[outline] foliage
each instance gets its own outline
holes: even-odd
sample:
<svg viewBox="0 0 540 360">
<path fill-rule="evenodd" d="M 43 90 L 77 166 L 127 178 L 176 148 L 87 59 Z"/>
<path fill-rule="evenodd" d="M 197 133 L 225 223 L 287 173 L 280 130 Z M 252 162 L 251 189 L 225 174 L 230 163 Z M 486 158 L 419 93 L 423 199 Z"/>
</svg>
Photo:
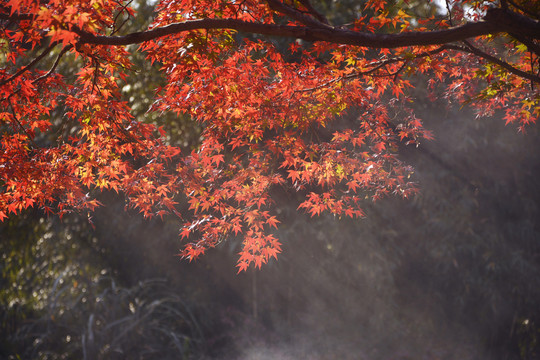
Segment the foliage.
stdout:
<svg viewBox="0 0 540 360">
<path fill-rule="evenodd" d="M 400 144 L 415 144 L 431 136 L 411 107 L 413 99 L 407 94 L 413 76 L 425 77 L 428 95 L 471 104 L 479 116 L 491 115 L 498 110 L 504 111 L 506 123 L 515 122 L 523 129 L 539 116 L 539 25 L 537 8 L 527 2 L 475 0 L 448 0 L 446 12 L 439 14 L 421 1 L 392 2 L 372 0 L 363 3 L 356 18 L 333 24 L 308 1 L 250 0 L 246 1 L 164 0 L 157 5 L 155 19 L 147 30 L 125 33 L 122 25 L 133 20 L 135 9 L 123 2 L 106 0 L 66 1 L 10 0 L 0 7 L 0 43 L 2 47 L 0 78 L 0 125 L 2 129 L 0 164 L 0 220 L 34 206 L 62 216 L 72 210 L 91 211 L 100 205 L 96 194 L 107 189 L 123 193 L 129 206 L 149 217 L 173 214 L 186 221 L 179 235 L 188 241 L 181 254 L 190 260 L 229 237 L 241 236 L 243 244 L 238 262 L 239 271 L 265 263 L 281 251 L 281 244 L 272 232 L 279 222 L 273 209 L 272 191 L 283 187 L 300 193 L 299 208 L 314 216 L 326 212 L 339 217 L 362 217 L 365 199 L 377 199 L 392 193 L 406 198 L 417 191 L 409 176 L 413 170 L 396 156 Z M 167 81 L 158 88 L 147 123 L 134 116 L 136 109 L 124 100 L 121 91 L 127 87 L 135 67 L 125 46 L 137 44 L 146 55 L 146 61 L 160 68 Z M 151 123 L 164 113 L 193 118 L 202 129 L 200 145 L 190 153 L 173 144 L 162 126 Z M 76 59 L 74 77 L 61 73 L 60 64 L 68 58 Z M 273 45 L 273 37 L 288 39 L 287 52 Z M 73 130 L 67 134 L 52 126 L 59 121 Z M 35 140 L 44 133 L 55 140 L 45 145 Z M 56 51 L 57 57 L 47 66 L 44 58 Z M 344 116 L 355 114 L 354 121 L 343 121 Z"/>
</svg>

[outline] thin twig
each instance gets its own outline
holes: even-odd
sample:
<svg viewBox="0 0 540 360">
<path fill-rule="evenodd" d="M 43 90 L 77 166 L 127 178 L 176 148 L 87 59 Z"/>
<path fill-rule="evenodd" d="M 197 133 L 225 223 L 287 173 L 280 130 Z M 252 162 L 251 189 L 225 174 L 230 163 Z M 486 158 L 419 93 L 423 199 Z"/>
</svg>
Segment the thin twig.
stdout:
<svg viewBox="0 0 540 360">
<path fill-rule="evenodd" d="M 54 72 L 60 61 L 60 60 L 65 53 L 73 48 L 73 44 L 68 46 L 64 47 L 59 54 L 51 68 L 48 71 L 48 72 L 41 76 L 33 80 L 32 83 L 34 84 L 48 77 Z"/>
<path fill-rule="evenodd" d="M 99 87 L 99 84 L 97 84 L 97 80 L 99 75 L 99 71 L 100 65 L 99 61 L 96 57 L 92 57 L 92 62 L 95 68 L 92 84 L 92 88 L 91 91 L 92 93 L 97 86 L 97 90 L 101 95 L 101 91 Z"/>
<path fill-rule="evenodd" d="M 534 63 L 533 54 L 534 53 L 530 52 L 530 61 L 531 71 L 533 71 L 534 67 Z M 532 92 L 534 89 L 534 84 L 532 80 L 530 84 L 531 90 Z"/>
<path fill-rule="evenodd" d="M 405 59 L 399 69 L 393 74 L 394 76 L 394 82 L 396 82 L 398 78 L 398 76 L 406 66 L 408 64 L 409 60 L 407 59 Z M 392 75 L 391 73 L 390 75 Z"/>
<path fill-rule="evenodd" d="M 127 8 L 133 1 L 134 0 L 130 0 L 124 5 L 122 7 L 119 11 L 115 17 L 113 21 L 113 24 L 116 24 L 116 22 L 118 19 L 118 18 Z M 117 29 L 116 27 L 110 35 L 114 35 L 116 33 L 121 30 L 121 29 L 129 19 L 130 18 L 129 11 L 128 14 L 128 18 L 123 21 Z"/>
<path fill-rule="evenodd" d="M 449 3 L 449 0 L 445 0 L 446 6 L 448 13 L 448 17 L 450 25 L 453 27 L 453 22 L 452 15 Z"/>
</svg>

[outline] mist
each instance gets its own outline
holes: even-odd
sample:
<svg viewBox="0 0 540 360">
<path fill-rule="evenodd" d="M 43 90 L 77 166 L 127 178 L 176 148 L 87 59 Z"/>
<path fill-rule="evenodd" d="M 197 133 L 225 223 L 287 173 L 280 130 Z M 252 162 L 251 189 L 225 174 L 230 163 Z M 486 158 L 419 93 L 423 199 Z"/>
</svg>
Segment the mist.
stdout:
<svg viewBox="0 0 540 360">
<path fill-rule="evenodd" d="M 432 129 L 437 139 L 400 150 L 402 159 L 415 167 L 414 179 L 419 185 L 420 193 L 412 199 L 389 198 L 365 204 L 365 219 L 338 219 L 327 215 L 313 218 L 296 210 L 297 203 L 294 193 L 275 192 L 281 226 L 275 233 L 283 244 L 283 253 L 264 267 L 238 274 L 235 266 L 241 243 L 231 238 L 193 263 L 176 257 L 181 246 L 178 223 L 159 219 L 148 221 L 133 213 L 124 212 L 122 200 L 109 194 L 102 200 L 107 204 L 92 216 L 93 227 L 86 219 L 58 220 L 40 230 L 33 225 L 41 215 L 27 214 L 23 225 L 2 225 L 6 239 L 37 237 L 35 248 L 44 256 L 35 260 L 55 269 L 40 283 L 27 283 L 26 292 L 50 294 L 39 301 L 44 312 L 28 319 L 35 327 L 56 324 L 38 343 L 25 324 L 8 310 L 23 305 L 24 295 L 4 306 L 3 335 L 15 344 L 32 344 L 34 356 L 48 353 L 91 358 L 91 347 L 96 358 L 284 359 L 426 359 L 536 359 L 540 354 L 537 338 L 540 315 L 540 247 L 539 238 L 540 168 L 538 128 L 530 127 L 527 134 L 519 133 L 513 125 L 504 126 L 501 119 L 477 120 L 473 113 L 428 103 L 420 111 L 428 129 Z M 113 345 L 107 333 L 122 323 L 134 323 Z M 4 255 L 5 270 L 14 265 L 12 255 Z M 117 313 L 102 314 L 111 309 L 111 303 L 118 307 Z M 3 287 L 13 286 L 4 275 Z M 70 290 L 58 295 L 63 283 Z M 167 335 L 151 337 L 156 329 Z M 79 239 L 77 247 L 65 239 Z M 10 355 L 7 345 L 0 353 Z M 55 254 L 63 260 L 46 258 Z"/>
<path fill-rule="evenodd" d="M 212 318 L 207 341 L 219 345 L 207 352 L 207 358 L 228 359 L 491 359 L 535 358 L 537 349 L 532 339 L 523 334 L 533 330 L 525 325 L 537 315 L 539 262 L 538 203 L 540 193 L 537 178 L 539 169 L 537 128 L 531 128 L 529 134 L 521 134 L 512 126 L 503 126 L 500 119 L 478 121 L 471 113 L 425 107 L 423 117 L 436 135 L 436 140 L 422 143 L 419 147 L 402 149 L 403 159 L 416 167 L 415 178 L 421 189 L 416 198 L 407 200 L 392 198 L 366 204 L 366 218 L 358 220 L 339 219 L 329 216 L 313 218 L 297 212 L 293 200 L 278 209 L 282 224 L 276 234 L 285 246 L 279 258 L 260 269 L 236 275 L 235 263 L 240 244 L 233 238 L 195 263 L 182 262 L 165 253 L 158 255 L 170 258 L 154 276 L 168 275 L 172 282 L 188 290 L 188 296 L 199 294 L 195 301 Z M 290 194 L 276 194 L 279 205 L 294 197 Z M 151 234 L 140 241 L 154 247 Z M 136 264 L 148 260 L 148 252 L 144 252 Z"/>
</svg>

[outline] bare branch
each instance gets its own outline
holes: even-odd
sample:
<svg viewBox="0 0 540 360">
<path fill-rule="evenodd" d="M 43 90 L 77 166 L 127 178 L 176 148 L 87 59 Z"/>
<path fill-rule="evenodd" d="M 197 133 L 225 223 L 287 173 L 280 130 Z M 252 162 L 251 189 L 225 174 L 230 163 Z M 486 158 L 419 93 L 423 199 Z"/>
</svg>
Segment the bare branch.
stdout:
<svg viewBox="0 0 540 360">
<path fill-rule="evenodd" d="M 128 7 L 132 2 L 134 0 L 130 0 L 125 4 L 123 4 L 121 8 L 118 12 L 114 18 L 113 23 L 114 24 L 116 24 L 117 21 L 120 16 Z M 128 11 L 128 17 L 116 28 L 114 28 L 112 33 L 110 34 L 113 35 L 119 31 L 121 30 L 121 29 L 124 25 L 129 19 L 131 17 Z"/>
<path fill-rule="evenodd" d="M 59 62 L 63 55 L 73 47 L 74 46 L 70 45 L 61 50 L 61 51 L 52 67 L 50 68 L 48 72 L 41 76 L 33 80 L 32 79 L 32 84 L 35 84 L 42 80 L 43 80 L 50 76 L 55 70 Z M 2 101 L 10 101 L 11 97 L 12 97 L 21 91 L 20 87 L 14 91 L 10 93 L 10 95 L 5 98 L 0 99 L 0 103 Z"/>
<path fill-rule="evenodd" d="M 52 66 L 47 73 L 33 80 L 32 83 L 36 83 L 48 77 L 54 72 L 60 61 L 60 60 L 65 53 L 73 48 L 73 47 L 74 46 L 70 45 L 63 48 Z"/>
</svg>

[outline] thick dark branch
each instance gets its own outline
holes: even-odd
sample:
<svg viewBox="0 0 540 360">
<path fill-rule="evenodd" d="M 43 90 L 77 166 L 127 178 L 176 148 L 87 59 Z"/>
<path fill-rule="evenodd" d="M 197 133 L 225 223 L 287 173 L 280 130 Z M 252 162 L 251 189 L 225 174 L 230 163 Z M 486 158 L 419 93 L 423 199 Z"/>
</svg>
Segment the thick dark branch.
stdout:
<svg viewBox="0 0 540 360">
<path fill-rule="evenodd" d="M 246 22 L 233 19 L 202 19 L 178 23 L 142 32 L 137 32 L 122 36 L 99 36 L 80 30 L 74 30 L 80 37 L 80 42 L 89 44 L 108 45 L 127 45 L 145 42 L 186 31 L 201 29 L 229 29 L 251 33 L 265 35 L 297 38 L 309 41 L 318 41 L 376 48 L 394 48 L 410 46 L 443 44 L 483 35 L 494 34 L 505 31 L 504 29 L 495 27 L 487 22 L 470 23 L 450 29 L 426 32 L 408 32 L 396 34 L 380 34 L 356 32 L 345 29 L 336 28 L 326 29 L 302 26 L 289 26 Z"/>
<path fill-rule="evenodd" d="M 79 43 L 115 46 L 120 46 L 145 42 L 187 31 L 202 29 L 227 29 L 262 35 L 298 38 L 308 41 L 324 41 L 333 43 L 376 48 L 394 48 L 412 46 L 443 45 L 484 35 L 502 33 L 517 34 L 520 39 L 527 39 L 528 45 L 535 44 L 534 40 L 540 39 L 540 21 L 535 20 L 503 8 L 493 8 L 488 11 L 483 21 L 461 25 L 447 29 L 430 31 L 414 31 L 401 33 L 389 34 L 358 32 L 342 28 L 335 28 L 320 22 L 316 19 L 284 4 L 277 0 L 266 0 L 277 10 L 301 22 L 306 26 L 291 26 L 248 22 L 235 19 L 206 19 L 192 20 L 140 32 L 136 32 L 123 36 L 111 36 L 95 35 L 77 28 L 72 29 L 80 36 Z M 538 76 L 520 70 L 476 48 L 468 47 L 460 49 L 481 57 L 499 65 L 511 72 L 535 82 L 539 82 Z"/>
<path fill-rule="evenodd" d="M 517 33 L 523 36 L 529 37 L 533 39 L 540 39 L 540 21 L 517 13 L 512 11 L 499 8 L 493 8 L 488 10 L 484 19 L 485 21 L 490 23 L 495 27 L 501 28 L 503 32 L 512 33 Z"/>
<path fill-rule="evenodd" d="M 144 42 L 186 31 L 201 29 L 228 29 L 263 35 L 298 38 L 308 41 L 323 41 L 334 43 L 376 48 L 394 48 L 410 46 L 437 45 L 460 41 L 484 35 L 506 32 L 517 32 L 525 36 L 536 39 L 540 38 L 540 22 L 525 17 L 521 15 L 500 9 L 491 9 L 486 16 L 486 21 L 470 23 L 448 29 L 431 31 L 416 31 L 393 34 L 386 34 L 358 32 L 340 28 L 307 26 L 290 26 L 249 22 L 233 19 L 208 19 L 192 20 L 173 24 L 141 32 L 137 32 L 122 36 L 99 36 L 77 29 L 73 29 L 80 37 L 82 43 L 105 45 L 126 45 Z"/>
</svg>

